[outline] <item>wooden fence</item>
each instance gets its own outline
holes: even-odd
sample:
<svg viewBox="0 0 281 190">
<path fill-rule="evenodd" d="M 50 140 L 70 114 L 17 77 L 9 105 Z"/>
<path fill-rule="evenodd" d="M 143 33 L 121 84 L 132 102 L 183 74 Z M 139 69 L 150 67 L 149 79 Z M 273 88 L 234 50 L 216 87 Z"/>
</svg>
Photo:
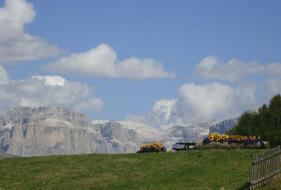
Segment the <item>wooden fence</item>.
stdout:
<svg viewBox="0 0 281 190">
<path fill-rule="evenodd" d="M 280 146 L 267 150 L 261 154 L 253 156 L 252 166 L 251 177 L 251 183 L 250 190 L 255 189 L 260 187 L 268 183 L 279 176 L 281 173 L 281 150 Z"/>
</svg>

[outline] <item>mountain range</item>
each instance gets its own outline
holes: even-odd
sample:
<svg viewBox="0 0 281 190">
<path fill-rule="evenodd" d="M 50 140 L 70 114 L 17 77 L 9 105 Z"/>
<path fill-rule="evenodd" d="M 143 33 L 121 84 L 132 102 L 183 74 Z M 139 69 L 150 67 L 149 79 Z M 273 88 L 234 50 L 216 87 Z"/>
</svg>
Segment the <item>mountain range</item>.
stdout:
<svg viewBox="0 0 281 190">
<path fill-rule="evenodd" d="M 234 127 L 238 124 L 238 118 L 232 118 L 234 119 L 221 120 L 223 121 L 216 122 L 212 125 L 209 128 L 210 133 L 214 133 L 216 132 L 222 134 L 223 134 Z"/>
<path fill-rule="evenodd" d="M 176 142 L 198 141 L 207 135 L 209 131 L 210 122 L 201 122 L 195 125 L 179 126 L 174 126 L 164 129 L 154 128 L 141 122 L 127 120 L 121 121 L 104 121 L 96 120 L 92 121 L 83 114 L 75 112 L 65 107 L 57 106 L 59 107 L 17 107 L 5 113 L 1 114 L 0 119 L 0 154 L 7 154 L 21 156 L 36 156 L 60 154 L 76 154 L 99 153 L 127 153 L 136 152 L 139 148 L 141 144 L 154 141 L 159 141 L 163 143 L 169 148 Z"/>
</svg>

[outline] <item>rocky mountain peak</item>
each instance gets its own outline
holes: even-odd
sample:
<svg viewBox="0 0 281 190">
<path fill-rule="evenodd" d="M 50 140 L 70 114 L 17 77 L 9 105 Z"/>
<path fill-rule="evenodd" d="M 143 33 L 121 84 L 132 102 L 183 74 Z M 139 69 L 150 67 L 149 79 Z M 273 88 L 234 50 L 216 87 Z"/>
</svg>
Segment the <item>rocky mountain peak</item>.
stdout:
<svg viewBox="0 0 281 190">
<path fill-rule="evenodd" d="M 166 147 L 170 147 L 177 142 L 195 142 L 208 134 L 210 124 L 207 122 L 201 122 L 197 124 L 181 126 L 179 125 L 161 129 L 152 127 L 141 122 L 125 120 L 123 121 L 102 121 L 100 120 L 92 121 L 83 114 L 75 112 L 65 107 L 59 106 L 54 107 L 17 107 L 1 115 L 0 120 L 0 153 L 22 156 L 50 155 L 57 154 L 104 153 L 121 153 L 136 152 L 141 144 L 149 142 L 158 141 L 164 143 Z M 222 122 L 223 126 L 232 124 L 232 122 Z M 220 124 L 215 126 L 220 128 Z"/>
<path fill-rule="evenodd" d="M 81 126 L 88 126 L 90 122 L 90 120 L 83 114 L 75 112 L 68 108 L 62 106 L 46 107 L 28 107 L 18 106 L 1 115 L 0 120 L 0 125 L 5 125 L 9 123 L 18 123 L 22 125 L 23 125 L 30 122 L 36 122 L 36 121 L 48 118 L 59 118 L 75 124 L 77 124 Z"/>
</svg>

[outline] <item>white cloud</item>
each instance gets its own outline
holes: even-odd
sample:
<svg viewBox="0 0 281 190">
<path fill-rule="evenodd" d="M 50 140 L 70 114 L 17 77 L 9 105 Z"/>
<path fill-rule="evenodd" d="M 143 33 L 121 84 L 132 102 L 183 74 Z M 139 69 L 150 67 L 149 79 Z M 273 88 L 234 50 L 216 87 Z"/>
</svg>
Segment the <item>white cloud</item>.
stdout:
<svg viewBox="0 0 281 190">
<path fill-rule="evenodd" d="M 268 97 L 268 96 L 277 95 L 275 94 L 280 94 L 281 92 L 281 79 L 274 78 L 271 78 L 267 79 L 263 85 L 261 91 L 262 89 L 263 94 Z"/>
<path fill-rule="evenodd" d="M 130 58 L 125 60 L 124 60 L 117 64 L 116 65 L 117 76 L 121 78 L 138 79 L 160 78 L 170 78 L 175 76 L 175 74 L 165 71 L 162 66 L 158 63 L 157 63 L 152 59 L 146 59 Z"/>
<path fill-rule="evenodd" d="M 187 83 L 181 86 L 178 91 L 178 96 L 176 99 L 156 101 L 153 107 L 151 116 L 148 117 L 148 121 L 156 126 L 163 125 L 185 125 L 198 122 L 204 120 L 218 120 L 237 117 L 244 112 L 255 108 L 263 104 L 268 103 L 272 96 L 281 93 L 281 64 L 277 63 L 259 64 L 254 62 L 244 63 L 238 60 L 231 60 L 225 63 L 213 56 L 209 56 L 201 60 L 196 69 L 197 73 L 203 78 L 209 80 L 220 80 L 233 82 L 233 84 L 229 85 L 217 82 L 209 82 L 202 84 Z M 263 76 L 258 79 L 254 77 L 252 78 L 246 78 L 254 75 Z"/>
<path fill-rule="evenodd" d="M 47 86 L 65 86 L 65 84 L 66 80 L 63 78 L 59 76 L 50 76 L 46 75 L 48 76 L 32 76 L 31 79 L 37 79 L 45 82 L 43 83 Z"/>
<path fill-rule="evenodd" d="M 25 106 L 52 106 L 61 105 L 73 108 L 74 110 L 79 111 L 90 114 L 92 112 L 98 111 L 102 108 L 103 104 L 102 100 L 96 97 L 95 90 L 91 86 L 77 82 L 69 81 L 59 76 L 34 76 L 28 79 L 18 80 L 13 80 L 9 79 L 9 81 L 0 85 L 0 111 L 4 111 L 18 105 Z"/>
<path fill-rule="evenodd" d="M 279 76 L 280 78 L 281 74 L 281 64 L 279 63 L 271 63 L 266 65 L 267 74 L 270 76 Z"/>
<path fill-rule="evenodd" d="M 4 85 L 9 83 L 9 76 L 5 69 L 1 66 L 0 67 L 0 85 Z"/>
<path fill-rule="evenodd" d="M 36 16 L 36 12 L 31 4 L 25 0 L 5 0 L 4 7 L 0 8 L 0 63 L 6 63 L 19 61 L 34 60 L 48 57 L 57 55 L 61 52 L 57 47 L 49 44 L 45 41 L 37 37 L 30 35 L 32 34 L 25 33 L 24 28 L 25 25 L 32 22 Z"/>
<path fill-rule="evenodd" d="M 177 101 L 177 99 L 163 99 L 155 102 L 152 109 L 152 118 L 150 118 L 150 122 L 154 123 L 152 124 L 158 126 L 165 125 L 169 122 L 172 116 L 173 110 L 175 108 Z"/>
<path fill-rule="evenodd" d="M 234 88 L 220 83 L 210 83 L 199 85 L 192 83 L 188 83 L 181 86 L 178 91 L 180 96 L 176 99 L 166 100 L 161 100 L 156 102 L 153 107 L 152 115 L 149 119 L 156 123 L 163 122 L 159 125 L 186 125 L 200 121 L 213 120 L 236 117 L 241 113 L 255 106 L 256 106 L 256 90 L 255 86 L 247 85 L 249 86 L 242 86 L 238 88 Z"/>
<path fill-rule="evenodd" d="M 161 64 L 157 63 L 152 59 L 141 59 L 132 57 L 118 62 L 116 53 L 108 44 L 102 44 L 86 52 L 73 54 L 69 56 L 60 59 L 53 63 L 50 63 L 47 67 L 49 70 L 60 73 L 69 74 L 75 74 L 86 75 L 96 77 L 124 78 L 131 79 L 138 79 L 161 78 L 167 78 L 174 77 L 175 75 L 164 70 Z"/>
<path fill-rule="evenodd" d="M 225 63 L 214 56 L 209 56 L 204 58 L 203 58 L 198 65 L 196 69 L 197 72 L 199 76 L 205 79 L 210 80 L 222 80 L 234 82 L 238 81 L 246 77 L 254 75 L 261 74 L 272 76 L 276 76 L 281 75 L 281 64 L 279 63 L 259 64 L 255 62 L 247 62 L 245 63 L 239 60 L 235 59 L 229 60 L 229 61 Z"/>
<path fill-rule="evenodd" d="M 255 88 L 250 88 L 252 90 L 244 91 L 239 88 L 233 88 L 227 85 L 222 84 L 218 83 L 208 83 L 200 85 L 190 84 L 185 84 L 179 89 L 180 99 L 178 103 L 178 108 L 179 112 L 183 114 L 187 118 L 184 120 L 209 120 L 214 119 L 225 118 L 237 115 L 246 108 L 253 106 L 255 103 L 255 98 L 247 94 L 255 94 Z"/>
<path fill-rule="evenodd" d="M 190 83 L 192 84 L 186 84 L 181 87 L 179 91 L 181 98 L 179 102 L 179 108 L 182 108 L 181 112 L 185 113 L 187 117 L 194 118 L 209 119 L 216 114 L 223 113 L 229 109 L 233 107 L 233 102 L 235 94 L 235 90 L 228 86 L 217 83 L 206 84 L 202 85 L 197 85 Z"/>
</svg>

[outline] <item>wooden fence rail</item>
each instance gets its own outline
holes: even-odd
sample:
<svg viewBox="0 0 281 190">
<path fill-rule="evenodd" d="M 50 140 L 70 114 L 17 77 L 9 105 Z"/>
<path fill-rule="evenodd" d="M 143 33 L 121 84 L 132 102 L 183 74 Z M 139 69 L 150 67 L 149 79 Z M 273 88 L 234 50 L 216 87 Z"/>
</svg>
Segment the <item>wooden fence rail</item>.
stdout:
<svg viewBox="0 0 281 190">
<path fill-rule="evenodd" d="M 267 150 L 261 154 L 253 156 L 252 166 L 251 177 L 251 183 L 250 190 L 255 189 L 260 187 L 268 183 L 279 176 L 281 173 L 281 150 L 280 146 Z"/>
</svg>

